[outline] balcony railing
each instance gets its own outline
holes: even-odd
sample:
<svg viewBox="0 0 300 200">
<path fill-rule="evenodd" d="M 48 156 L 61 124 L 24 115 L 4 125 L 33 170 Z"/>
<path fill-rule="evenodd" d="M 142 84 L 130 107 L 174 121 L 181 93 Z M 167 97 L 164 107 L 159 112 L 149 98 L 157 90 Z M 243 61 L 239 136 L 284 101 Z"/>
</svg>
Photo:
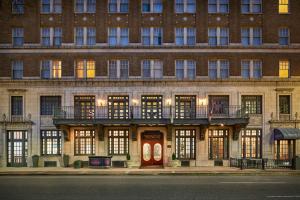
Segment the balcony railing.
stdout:
<svg viewBox="0 0 300 200">
<path fill-rule="evenodd" d="M 214 108 L 207 106 L 199 106 L 192 108 L 179 109 L 173 106 L 164 106 L 159 108 L 155 108 L 151 107 L 146 108 L 139 106 L 131 106 L 121 109 L 112 109 L 107 106 L 97 106 L 92 108 L 88 108 L 84 109 L 81 107 L 66 106 L 59 109 L 56 109 L 54 113 L 54 119 L 113 119 L 123 120 L 130 119 L 185 119 L 224 118 L 244 118 L 249 117 L 240 106 L 214 107 Z"/>
</svg>

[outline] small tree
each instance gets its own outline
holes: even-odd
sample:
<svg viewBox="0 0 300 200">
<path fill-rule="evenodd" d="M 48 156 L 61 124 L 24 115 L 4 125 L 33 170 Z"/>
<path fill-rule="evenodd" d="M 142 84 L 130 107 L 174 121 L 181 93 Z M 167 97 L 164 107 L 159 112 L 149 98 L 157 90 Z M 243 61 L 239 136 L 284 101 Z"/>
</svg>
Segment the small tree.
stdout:
<svg viewBox="0 0 300 200">
<path fill-rule="evenodd" d="M 127 154 L 126 157 L 127 160 L 130 160 L 131 159 L 130 154 Z"/>
<path fill-rule="evenodd" d="M 172 160 L 176 160 L 176 154 L 174 152 L 172 155 Z"/>
</svg>

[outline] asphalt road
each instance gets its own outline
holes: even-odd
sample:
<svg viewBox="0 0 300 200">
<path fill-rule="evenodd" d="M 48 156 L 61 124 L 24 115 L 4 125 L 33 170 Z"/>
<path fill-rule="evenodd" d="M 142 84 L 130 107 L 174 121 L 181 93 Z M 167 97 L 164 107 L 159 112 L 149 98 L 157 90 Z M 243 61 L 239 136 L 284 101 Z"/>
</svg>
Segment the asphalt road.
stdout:
<svg viewBox="0 0 300 200">
<path fill-rule="evenodd" d="M 154 199 L 171 200 L 225 199 L 249 199 L 253 200 L 260 199 L 300 199 L 300 176 L 0 176 L 0 200 L 86 200 L 128 200 L 150 200 Z"/>
</svg>

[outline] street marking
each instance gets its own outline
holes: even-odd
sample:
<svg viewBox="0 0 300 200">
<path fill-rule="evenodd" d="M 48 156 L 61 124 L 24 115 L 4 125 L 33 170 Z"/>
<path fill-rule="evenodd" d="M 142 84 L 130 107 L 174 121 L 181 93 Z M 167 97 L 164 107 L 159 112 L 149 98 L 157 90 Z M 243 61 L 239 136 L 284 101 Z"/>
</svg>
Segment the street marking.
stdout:
<svg viewBox="0 0 300 200">
<path fill-rule="evenodd" d="M 267 196 L 267 198 L 300 198 L 300 194 L 299 196 Z"/>
<path fill-rule="evenodd" d="M 286 184 L 286 182 L 220 182 L 218 183 L 225 184 Z"/>
</svg>

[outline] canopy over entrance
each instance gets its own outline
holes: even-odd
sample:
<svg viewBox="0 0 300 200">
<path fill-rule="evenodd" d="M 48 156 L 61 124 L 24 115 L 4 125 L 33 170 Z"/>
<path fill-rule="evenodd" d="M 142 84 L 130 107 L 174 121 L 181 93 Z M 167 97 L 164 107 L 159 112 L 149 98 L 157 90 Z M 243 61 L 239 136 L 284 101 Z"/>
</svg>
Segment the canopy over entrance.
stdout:
<svg viewBox="0 0 300 200">
<path fill-rule="evenodd" d="M 296 128 L 275 128 L 274 131 L 274 139 L 277 140 L 285 140 L 300 139 L 300 129 Z"/>
</svg>

